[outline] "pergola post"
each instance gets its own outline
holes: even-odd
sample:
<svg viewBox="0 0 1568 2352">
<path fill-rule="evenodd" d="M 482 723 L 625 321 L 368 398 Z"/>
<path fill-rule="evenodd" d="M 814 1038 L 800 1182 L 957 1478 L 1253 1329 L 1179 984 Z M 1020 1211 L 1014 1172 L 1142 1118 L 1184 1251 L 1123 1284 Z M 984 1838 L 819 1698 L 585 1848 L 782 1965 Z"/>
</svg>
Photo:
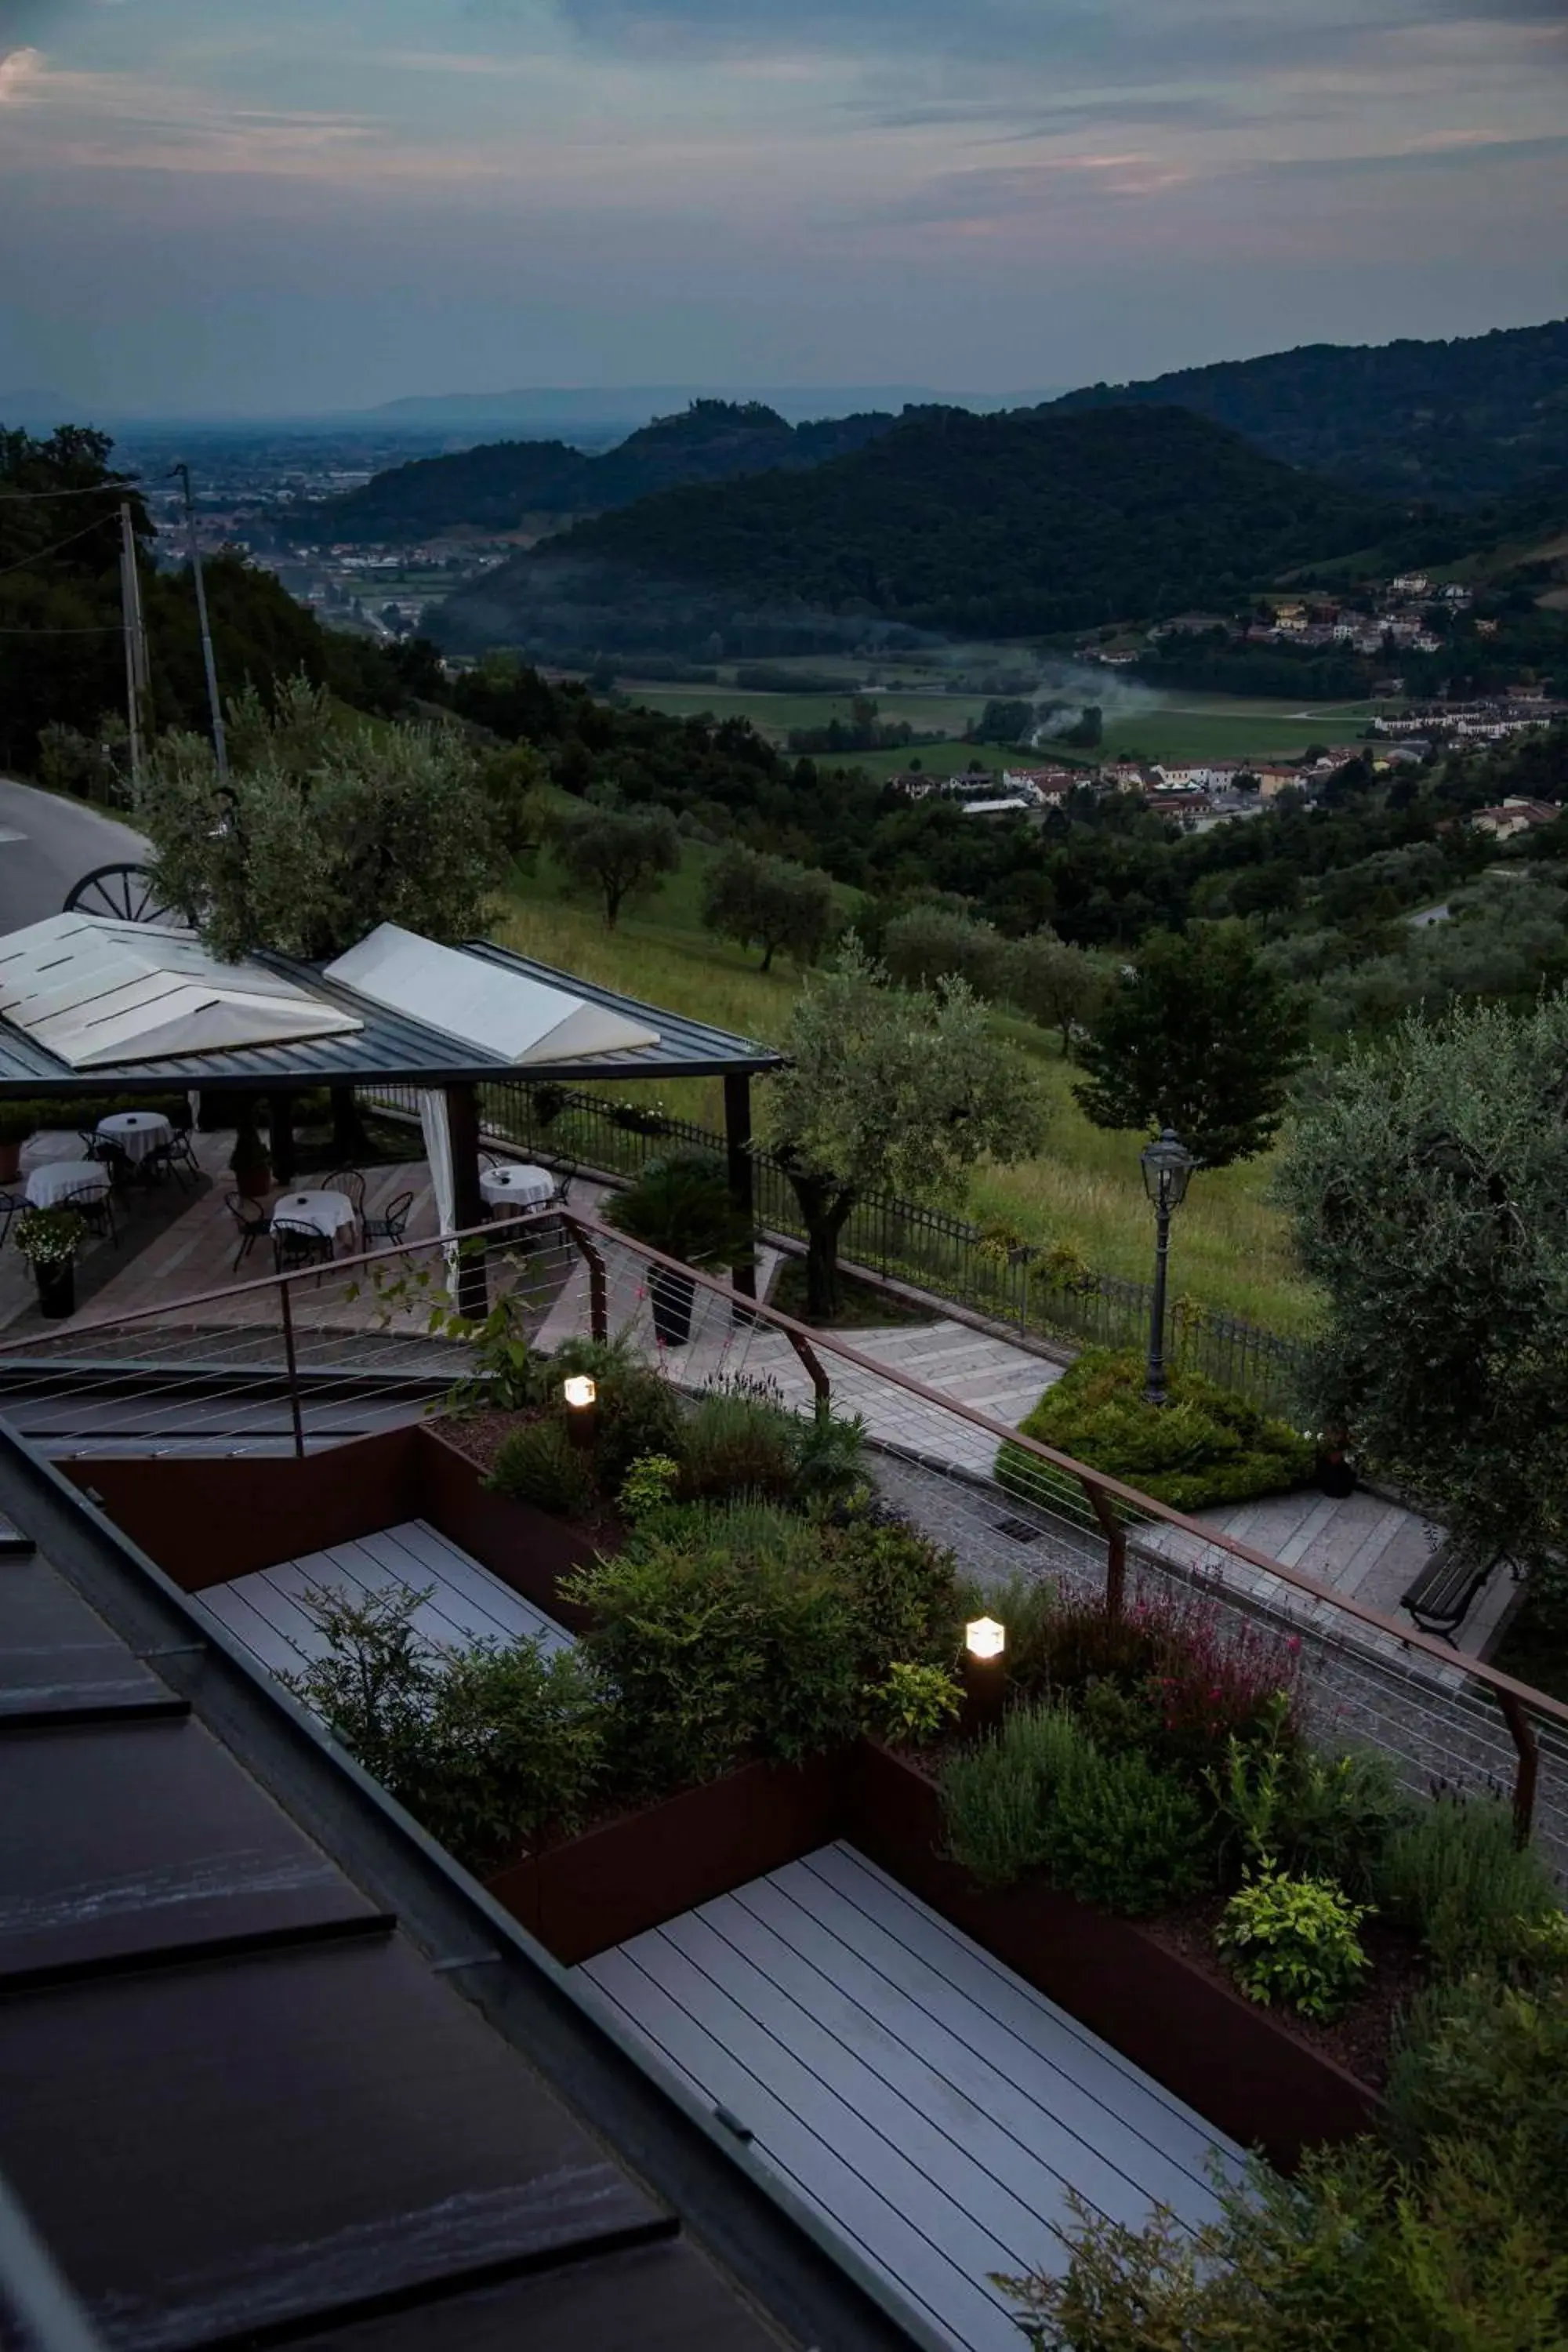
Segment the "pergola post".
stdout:
<svg viewBox="0 0 1568 2352">
<path fill-rule="evenodd" d="M 453 1213 L 457 1231 L 465 1232 L 481 1225 L 485 1220 L 485 1205 L 479 1186 L 479 1119 L 477 1089 L 473 1083 L 447 1085 L 444 1089 L 453 1183 Z M 487 1265 L 482 1249 L 460 1255 L 458 1272 L 458 1303 L 459 1313 L 471 1319 L 482 1320 L 489 1311 Z"/>
<path fill-rule="evenodd" d="M 723 1082 L 727 1174 L 731 1200 L 751 1223 L 754 1222 L 754 1170 L 750 1150 L 752 1138 L 751 1079 L 749 1072 L 726 1073 Z M 754 1260 L 734 1270 L 731 1286 L 738 1297 L 754 1300 L 756 1296 Z"/>
<path fill-rule="evenodd" d="M 268 1097 L 269 1154 L 275 1183 L 285 1189 L 293 1182 L 296 1172 L 296 1164 L 293 1123 L 293 1097 L 289 1092 L 272 1093 Z"/>
</svg>

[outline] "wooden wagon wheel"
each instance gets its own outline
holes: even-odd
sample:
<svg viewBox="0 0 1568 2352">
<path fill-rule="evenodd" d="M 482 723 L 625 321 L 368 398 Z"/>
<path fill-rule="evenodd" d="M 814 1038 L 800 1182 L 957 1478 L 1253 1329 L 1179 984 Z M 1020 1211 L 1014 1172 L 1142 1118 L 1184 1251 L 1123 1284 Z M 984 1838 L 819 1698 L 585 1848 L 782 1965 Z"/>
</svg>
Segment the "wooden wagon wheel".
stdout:
<svg viewBox="0 0 1568 2352">
<path fill-rule="evenodd" d="M 77 882 L 65 899 L 63 911 L 77 911 L 139 924 L 156 924 L 177 919 L 163 898 L 151 868 L 138 864 L 116 864 L 95 868 Z"/>
</svg>

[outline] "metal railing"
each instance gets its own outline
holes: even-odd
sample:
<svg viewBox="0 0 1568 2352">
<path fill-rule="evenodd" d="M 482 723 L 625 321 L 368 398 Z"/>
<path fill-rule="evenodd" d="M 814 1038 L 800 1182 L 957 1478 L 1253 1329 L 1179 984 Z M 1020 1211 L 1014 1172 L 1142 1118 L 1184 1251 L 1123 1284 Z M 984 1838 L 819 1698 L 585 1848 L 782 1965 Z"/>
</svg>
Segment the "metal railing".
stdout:
<svg viewBox="0 0 1568 2352">
<path fill-rule="evenodd" d="M 873 1481 L 891 1506 L 953 1549 L 961 1568 L 991 1586 L 1016 1572 L 1100 1595 L 1114 1611 L 1160 1594 L 1207 1612 L 1224 1642 L 1258 1642 L 1303 1688 L 1319 1738 L 1376 1745 L 1413 1790 L 1439 1782 L 1506 1793 L 1560 1870 L 1568 1871 L 1568 1706 L 1042 1444 L 836 1334 L 815 1331 L 580 1214 L 552 1211 L 449 1241 L 410 1244 L 77 1325 L 0 1348 L 0 1410 L 55 1456 L 241 1452 L 303 1453 L 463 1402 L 451 1391 L 483 1367 L 477 1317 L 506 1301 L 509 1318 L 546 1354 L 572 1338 L 618 1339 L 686 1396 L 736 1384 L 805 1412 L 822 1406 L 863 1419 Z"/>
<path fill-rule="evenodd" d="M 1068 1251 L 1002 1244 L 971 1222 L 942 1210 L 872 1195 L 856 1204 L 840 1237 L 841 1255 L 857 1266 L 912 1286 L 1021 1333 L 1079 1346 L 1143 1349 L 1148 1338 L 1153 1289 L 1141 1281 L 1092 1271 Z M 673 1141 L 724 1154 L 723 1136 L 630 1096 L 624 1103 L 559 1084 L 501 1080 L 480 1087 L 481 1117 L 488 1133 L 546 1160 L 572 1161 L 614 1176 L 633 1177 Z M 1247 1319 L 1181 1297 L 1173 1302 L 1168 1323 L 1169 1358 L 1276 1414 L 1294 1415 L 1307 1352 L 1300 1343 Z M 751 1147 L 757 1221 L 764 1230 L 804 1240 L 800 1207 L 783 1164 L 765 1146 Z"/>
</svg>

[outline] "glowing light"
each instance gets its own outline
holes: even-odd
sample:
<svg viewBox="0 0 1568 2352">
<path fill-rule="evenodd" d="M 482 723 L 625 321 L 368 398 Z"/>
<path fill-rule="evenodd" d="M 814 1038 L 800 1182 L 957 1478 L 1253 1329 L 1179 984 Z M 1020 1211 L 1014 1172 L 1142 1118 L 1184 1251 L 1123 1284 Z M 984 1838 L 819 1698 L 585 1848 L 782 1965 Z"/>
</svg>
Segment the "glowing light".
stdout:
<svg viewBox="0 0 1568 2352">
<path fill-rule="evenodd" d="M 584 1375 L 567 1377 L 563 1383 L 563 1393 L 567 1406 L 576 1411 L 593 1406 L 596 1399 L 596 1385 L 593 1378 Z"/>
<path fill-rule="evenodd" d="M 994 1660 L 1003 1654 L 1005 1642 L 1005 1628 L 1001 1622 L 989 1617 L 982 1617 L 965 1623 L 965 1642 L 968 1654 L 978 1660 Z"/>
</svg>

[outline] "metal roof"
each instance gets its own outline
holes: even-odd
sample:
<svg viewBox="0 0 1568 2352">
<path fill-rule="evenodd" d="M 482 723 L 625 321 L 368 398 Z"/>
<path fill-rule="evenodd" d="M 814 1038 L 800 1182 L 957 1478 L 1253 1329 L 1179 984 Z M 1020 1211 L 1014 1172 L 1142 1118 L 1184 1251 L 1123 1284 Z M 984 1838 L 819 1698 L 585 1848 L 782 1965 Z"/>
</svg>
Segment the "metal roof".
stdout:
<svg viewBox="0 0 1568 2352">
<path fill-rule="evenodd" d="M 623 2032 L 236 1649 L 224 1633 L 0 1423 L 0 2223 L 11 2191 L 107 2352 L 194 2352 L 216 2343 L 353 2344 L 382 2352 L 556 2352 L 634 2341 L 654 2352 L 768 2352 L 786 2339 L 863 2352 L 910 2352 L 910 2336 L 725 2129 L 635 2055 Z M 10 2344 L 15 2246 L 0 2229 L 0 2332 Z M 52 2330 L 27 2342 L 80 2352 L 85 2332 Z"/>
<path fill-rule="evenodd" d="M 380 1081 L 427 1087 L 525 1076 L 516 1062 L 451 1035 L 438 1026 L 385 1009 L 310 963 L 267 952 L 252 960 L 353 1016 L 362 1025 L 352 1034 L 77 1069 L 8 1021 L 0 1020 L 0 1100 L 6 1097 L 151 1092 L 192 1087 L 275 1091 Z M 467 952 L 657 1030 L 657 1043 L 527 1066 L 526 1076 L 566 1082 L 619 1082 L 753 1073 L 779 1067 L 782 1056 L 768 1047 L 663 1008 L 652 1006 L 484 940 L 470 940 Z"/>
</svg>

